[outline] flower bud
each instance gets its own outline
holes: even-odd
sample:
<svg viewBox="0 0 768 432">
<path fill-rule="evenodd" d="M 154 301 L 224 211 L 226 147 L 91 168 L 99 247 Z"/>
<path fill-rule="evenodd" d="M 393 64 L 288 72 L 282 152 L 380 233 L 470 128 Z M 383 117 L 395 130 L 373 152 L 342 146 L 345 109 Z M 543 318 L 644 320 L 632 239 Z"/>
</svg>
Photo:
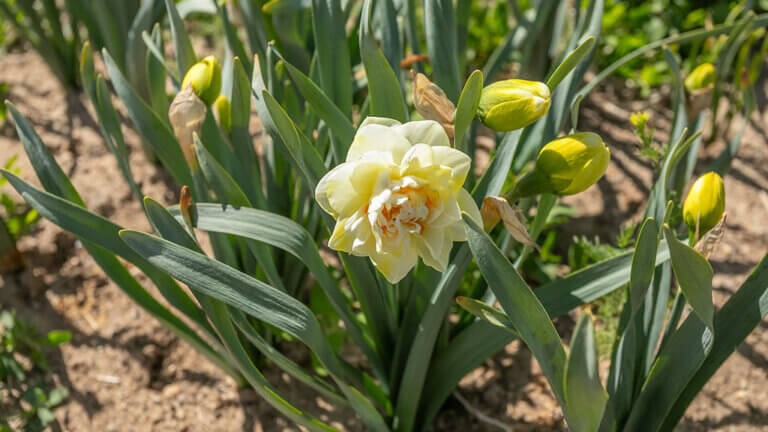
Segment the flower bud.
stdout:
<svg viewBox="0 0 768 432">
<path fill-rule="evenodd" d="M 208 56 L 191 67 L 186 74 L 182 83 L 182 89 L 191 86 L 195 94 L 208 105 L 211 105 L 219 95 L 221 88 L 221 67 L 214 56 Z"/>
<path fill-rule="evenodd" d="M 683 207 L 683 218 L 689 229 L 689 232 L 697 239 L 701 238 L 710 230 L 717 225 L 723 216 L 725 207 L 725 192 L 723 180 L 717 173 L 710 172 L 698 178 L 691 188 L 685 201 Z"/>
<path fill-rule="evenodd" d="M 198 170 L 199 166 L 194 148 L 194 134 L 200 134 L 203 122 L 205 118 L 207 110 L 205 105 L 201 99 L 196 95 L 191 87 L 184 87 L 176 96 L 172 102 L 169 109 L 169 118 L 175 135 L 191 170 L 194 172 Z"/>
<path fill-rule="evenodd" d="M 497 131 L 511 131 L 525 127 L 533 123 L 547 113 L 550 105 L 550 90 L 545 83 L 515 79 L 509 79 L 496 82 L 484 88 L 481 95 L 478 110 L 478 115 L 485 125 Z"/>
<path fill-rule="evenodd" d="M 215 101 L 213 105 L 215 115 L 220 125 L 225 131 L 230 132 L 231 130 L 231 105 L 229 99 L 225 95 L 221 94 Z"/>
<path fill-rule="evenodd" d="M 582 192 L 598 181 L 604 174 L 610 159 L 610 152 L 598 134 L 590 132 L 582 132 L 560 138 L 550 142 L 544 146 L 538 155 L 534 169 L 525 175 L 515 186 L 509 198 L 514 199 L 544 193 L 553 193 L 559 195 L 572 195 Z"/>
<path fill-rule="evenodd" d="M 685 80 L 684 85 L 691 92 L 705 90 L 713 86 L 716 78 L 715 69 L 711 63 L 703 63 L 695 68 L 688 76 Z"/>
</svg>

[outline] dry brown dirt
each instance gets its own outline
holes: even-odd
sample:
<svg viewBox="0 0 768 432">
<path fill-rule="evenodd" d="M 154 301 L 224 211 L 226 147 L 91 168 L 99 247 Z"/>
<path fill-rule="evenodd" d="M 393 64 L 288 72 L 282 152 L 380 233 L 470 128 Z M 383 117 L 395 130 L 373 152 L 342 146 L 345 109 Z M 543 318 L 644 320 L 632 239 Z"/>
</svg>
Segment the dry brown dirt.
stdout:
<svg viewBox="0 0 768 432">
<path fill-rule="evenodd" d="M 72 236 L 43 220 L 33 234 L 22 239 L 20 246 L 29 266 L 23 273 L 4 278 L 0 287 L 0 306 L 13 308 L 42 329 L 67 329 L 73 333 L 72 341 L 51 353 L 52 380 L 69 388 L 70 398 L 56 413 L 54 429 L 68 431 L 298 431 L 250 390 L 237 388 L 236 384 L 131 302 L 100 270 Z M 30 120 L 92 210 L 124 226 L 148 231 L 149 227 L 89 114 L 85 97 L 64 91 L 35 53 L 17 53 L 0 57 L 0 81 L 10 84 L 9 100 Z M 622 222 L 638 219 L 652 183 L 651 167 L 637 156 L 627 120 L 630 111 L 645 109 L 653 111 L 660 138 L 668 130 L 670 114 L 657 103 L 616 104 L 623 97 L 610 89 L 602 89 L 583 106 L 582 129 L 600 131 L 614 156 L 605 178 L 587 192 L 566 201 L 578 210 L 577 217 L 569 223 L 567 235 L 599 235 L 606 240 L 614 238 Z M 768 140 L 765 134 L 768 112 L 754 114 L 732 173 L 726 179 L 729 221 L 724 243 L 712 258 L 715 271 L 715 300 L 720 305 L 737 288 L 768 247 L 768 195 L 761 199 L 768 189 Z M 727 362 L 690 407 L 679 431 L 755 431 L 768 429 L 768 400 L 765 389 L 768 384 L 768 324 L 764 320 Z M 564 429 L 561 413 L 528 350 L 515 343 L 462 379 L 460 393 L 480 411 L 510 425 L 515 431 Z M 354 417 L 309 394 L 276 370 L 267 368 L 266 375 L 298 406 L 350 432 L 363 429 Z M 142 155 L 135 133 L 124 127 L 131 152 L 131 167 L 146 194 L 168 205 L 177 199 L 176 186 Z M 453 399 L 438 420 L 438 431 L 498 431 L 478 421 Z M 9 120 L 0 127 L 0 161 L 19 154 L 23 178 L 39 185 Z M 720 150 L 721 141 L 704 153 L 699 170 Z M 310 361 L 303 350 L 289 347 L 303 363 Z M 764 107 L 766 86 L 758 97 Z"/>
</svg>

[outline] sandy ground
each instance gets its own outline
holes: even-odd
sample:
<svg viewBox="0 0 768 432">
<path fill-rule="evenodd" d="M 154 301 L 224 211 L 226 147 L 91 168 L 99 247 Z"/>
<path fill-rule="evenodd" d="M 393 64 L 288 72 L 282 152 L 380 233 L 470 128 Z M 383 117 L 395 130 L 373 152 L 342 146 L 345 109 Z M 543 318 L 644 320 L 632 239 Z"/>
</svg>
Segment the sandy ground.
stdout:
<svg viewBox="0 0 768 432">
<path fill-rule="evenodd" d="M 0 288 L 0 306 L 13 307 L 42 329 L 65 328 L 73 333 L 72 342 L 51 353 L 52 379 L 70 390 L 68 402 L 56 411 L 55 429 L 69 431 L 297 431 L 252 391 L 238 389 L 236 384 L 131 302 L 115 285 L 105 278 L 90 257 L 71 236 L 44 220 L 33 234 L 23 239 L 19 245 L 28 263 L 27 271 L 4 279 Z M 84 97 L 64 92 L 35 54 L 6 54 L 0 61 L 0 81 L 10 84 L 9 98 L 33 124 L 91 209 L 126 227 L 143 230 L 149 228 L 91 118 Z M 606 88 L 583 105 L 582 129 L 599 131 L 611 148 L 613 159 L 605 178 L 587 192 L 568 200 L 579 212 L 569 224 L 567 235 L 598 235 L 607 240 L 614 238 L 622 221 L 636 220 L 644 205 L 652 179 L 651 167 L 634 154 L 636 145 L 627 121 L 630 110 L 651 109 L 661 138 L 669 125 L 669 112 L 643 103 L 617 105 L 608 101 L 623 99 Z M 715 273 L 715 300 L 720 305 L 737 288 L 768 247 L 768 200 L 758 198 L 768 190 L 768 140 L 765 135 L 768 112 L 754 114 L 732 173 L 726 179 L 729 222 L 724 242 L 712 258 Z M 768 384 L 768 325 L 765 320 L 719 371 L 688 410 L 680 431 L 755 431 L 768 429 L 768 399 L 764 390 Z M 561 414 L 528 350 L 515 343 L 461 380 L 461 394 L 483 412 L 511 425 L 515 431 L 564 429 Z M 280 372 L 267 368 L 265 375 L 302 408 L 350 432 L 362 429 L 357 419 L 295 386 Z M 131 152 L 131 165 L 146 194 L 166 204 L 177 201 L 177 189 L 162 171 L 143 158 L 136 135 L 124 127 Z M 496 431 L 476 420 L 456 400 L 449 401 L 436 430 Z M 24 179 L 38 184 L 10 121 L 0 126 L 0 162 L 18 153 Z M 700 170 L 718 152 L 722 142 L 705 151 Z M 309 361 L 305 351 L 289 347 L 304 363 Z M 765 107 L 765 93 L 758 97 Z"/>
</svg>

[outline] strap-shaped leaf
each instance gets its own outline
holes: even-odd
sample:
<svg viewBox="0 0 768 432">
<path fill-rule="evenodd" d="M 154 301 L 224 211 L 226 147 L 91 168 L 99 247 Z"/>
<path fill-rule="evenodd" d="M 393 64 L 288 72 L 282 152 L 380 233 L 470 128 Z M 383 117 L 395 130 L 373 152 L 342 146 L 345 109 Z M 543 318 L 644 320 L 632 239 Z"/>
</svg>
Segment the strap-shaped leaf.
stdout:
<svg viewBox="0 0 768 432">
<path fill-rule="evenodd" d="M 123 230 L 120 234 L 124 241 L 150 262 L 162 269 L 175 278 L 185 283 L 192 289 L 208 295 L 261 320 L 297 338 L 307 345 L 331 374 L 370 430 L 386 432 L 387 428 L 380 416 L 366 399 L 356 390 L 344 384 L 341 380 L 345 373 L 339 360 L 329 345 L 316 318 L 306 306 L 294 298 L 231 267 L 193 251 L 159 238 L 138 231 Z"/>
<path fill-rule="evenodd" d="M 352 105 L 352 70 L 349 52 L 346 48 L 345 19 L 340 0 L 312 0 L 312 24 L 317 60 L 317 66 L 321 87 L 330 99 L 341 112 L 345 119 L 351 117 Z M 346 141 L 346 146 L 352 141 Z M 292 72 L 292 79 L 296 80 Z"/>
<path fill-rule="evenodd" d="M 179 74 L 181 81 L 188 70 L 197 62 L 197 58 L 188 35 L 184 27 L 184 23 L 177 10 L 174 0 L 165 0 L 166 7 L 173 39 Z"/>
<path fill-rule="evenodd" d="M 647 335 L 642 332 L 646 325 L 643 314 L 647 299 L 648 290 L 655 273 L 658 244 L 660 240 L 658 224 L 650 217 L 644 223 L 640 229 L 632 259 L 629 293 L 629 301 L 624 307 L 620 322 L 619 339 L 614 345 L 607 383 L 608 390 L 610 394 L 609 407 L 603 422 L 602 428 L 615 428 L 617 423 L 623 422 L 631 409 L 632 403 L 639 389 L 645 370 L 642 363 L 644 356 L 644 341 Z"/>
<path fill-rule="evenodd" d="M 656 359 L 641 392 L 633 406 L 631 413 L 623 430 L 629 432 L 654 432 L 659 430 L 680 394 L 704 362 L 712 347 L 713 341 L 712 331 L 693 313 L 674 334 Z"/>
<path fill-rule="evenodd" d="M 464 135 L 469 127 L 474 117 L 479 104 L 481 94 L 483 87 L 483 75 L 481 71 L 475 70 L 467 80 L 459 98 L 455 114 L 454 126 L 455 142 L 457 147 L 462 148 Z"/>
<path fill-rule="evenodd" d="M 420 419 L 419 406 L 424 390 L 424 384 L 430 366 L 435 344 L 443 320 L 453 301 L 455 293 L 461 283 L 461 277 L 467 269 L 471 260 L 471 255 L 467 245 L 462 245 L 455 253 L 451 262 L 438 283 L 433 292 L 419 324 L 418 331 L 410 348 L 398 391 L 395 415 L 398 420 L 398 431 L 411 431 L 417 419 Z"/>
<path fill-rule="evenodd" d="M 247 321 L 239 310 L 229 308 L 220 301 L 195 291 L 196 296 L 200 302 L 214 326 L 221 341 L 228 351 L 230 361 L 239 368 L 257 392 L 279 411 L 299 424 L 307 426 L 311 430 L 325 430 L 332 429 L 292 406 L 272 388 L 252 362 L 250 356 L 245 350 L 231 321 L 240 318 L 244 322 L 238 322 L 238 326 L 244 333 L 262 352 L 269 353 L 267 357 L 273 360 L 280 360 L 284 357 L 262 339 L 249 323 L 247 328 L 242 327 Z M 156 231 L 167 240 L 197 252 L 202 252 L 199 246 L 182 225 L 161 205 L 147 197 L 144 202 L 147 215 Z M 326 391 L 325 396 L 331 399 L 337 397 L 336 403 L 346 404 L 346 400 L 337 395 L 327 383 L 318 380 L 311 382 L 318 385 L 317 389 Z M 321 383 L 326 385 L 320 388 Z"/>
<path fill-rule="evenodd" d="M 512 265 L 481 227 L 465 216 L 464 218 L 469 246 L 481 272 L 503 308 L 520 337 L 532 351 L 549 382 L 554 394 L 562 406 L 567 407 L 563 387 L 566 356 L 562 342 L 545 308 Z"/>
<path fill-rule="evenodd" d="M 583 314 L 577 325 L 572 338 L 565 374 L 565 395 L 569 430 L 576 432 L 596 432 L 602 419 L 608 397 L 606 392 L 601 383 L 599 375 L 597 349 L 595 344 L 594 329 L 591 317 L 587 314 Z"/>
<path fill-rule="evenodd" d="M 161 273 L 152 265 L 134 252 L 119 238 L 117 234 L 121 227 L 93 213 L 82 207 L 36 188 L 12 174 L 7 172 L 2 172 L 24 199 L 44 217 L 64 229 L 132 262 L 150 277 L 170 303 L 188 316 L 204 329 L 210 330 L 205 317 L 185 292 L 169 278 Z"/>
<path fill-rule="evenodd" d="M 639 233 L 633 254 L 630 281 L 630 303 L 633 316 L 640 307 L 653 277 L 653 273 L 656 266 L 657 252 L 659 241 L 660 240 L 658 223 L 654 219 L 650 218 L 643 223 Z"/>
<path fill-rule="evenodd" d="M 451 342 L 432 362 L 428 378 L 424 386 L 426 397 L 423 413 L 424 423 L 429 424 L 461 378 L 514 340 L 515 336 L 484 321 L 478 320 L 454 338 Z M 630 279 L 630 268 L 632 260 L 632 252 L 628 252 L 592 265 L 563 278 L 539 287 L 534 291 L 551 317 L 560 316 L 581 305 L 595 300 L 627 284 Z M 661 242 L 657 254 L 657 263 L 666 262 L 669 258 L 669 253 L 665 242 Z"/>
<path fill-rule="evenodd" d="M 251 85 L 249 77 L 240 58 L 234 57 L 232 68 L 233 75 L 232 79 L 231 106 L 231 131 L 230 136 L 236 159 L 234 176 L 238 183 L 254 206 L 261 208 L 266 208 L 266 201 L 262 188 L 261 175 L 258 157 L 255 151 L 252 137 L 249 131 L 251 115 Z"/>
<path fill-rule="evenodd" d="M 714 331 L 717 336 L 711 349 L 704 362 L 677 398 L 662 427 L 663 431 L 671 429 L 679 422 L 688 406 L 722 364 L 761 322 L 768 312 L 768 255 L 765 255 L 744 283 L 731 297 L 722 308 L 717 311 L 714 318 Z"/>
<path fill-rule="evenodd" d="M 327 398 L 335 404 L 343 406 L 348 406 L 348 402 L 343 396 L 339 395 L 333 387 L 325 381 L 305 370 L 299 365 L 276 349 L 265 339 L 258 332 L 248 320 L 245 314 L 239 310 L 232 308 L 231 315 L 232 320 L 245 336 L 264 356 L 283 370 L 298 380 Z"/>
<path fill-rule="evenodd" d="M 47 191 L 74 203 L 79 206 L 86 207 L 84 202 L 74 187 L 50 153 L 47 149 L 39 136 L 29 123 L 10 102 L 6 101 L 6 106 L 12 117 L 20 140 L 23 145 L 29 159 L 42 185 Z"/>
<path fill-rule="evenodd" d="M 244 46 L 237 33 L 238 29 L 231 21 L 227 7 L 227 3 L 220 4 L 215 4 L 218 15 L 221 20 L 228 46 L 236 58 L 240 58 L 248 75 L 252 74 L 252 65 Z"/>
<path fill-rule="evenodd" d="M 319 254 L 317 247 L 312 237 L 306 229 L 290 219 L 268 212 L 255 209 L 234 207 L 203 203 L 194 205 L 196 215 L 195 224 L 196 228 L 207 231 L 234 235 L 265 243 L 286 251 L 302 261 L 306 265 L 328 297 L 340 318 L 344 321 L 345 327 L 352 338 L 366 354 L 374 367 L 381 369 L 381 363 L 379 356 L 365 339 L 356 319 L 337 283 L 329 273 Z M 178 207 L 174 206 L 169 210 L 177 219 L 183 220 Z"/>
<path fill-rule="evenodd" d="M 568 55 L 558 66 L 548 79 L 546 83 L 550 90 L 554 90 L 560 83 L 581 61 L 590 51 L 596 40 L 594 36 L 590 36 L 580 43 L 580 45 L 570 53 Z"/>
<path fill-rule="evenodd" d="M 176 91 L 180 90 L 181 83 L 180 79 L 165 62 L 163 54 L 164 45 L 163 48 L 155 42 L 152 35 L 151 35 L 145 31 L 142 34 L 142 40 L 147 49 L 148 56 L 152 56 L 156 64 L 163 66 L 166 74 L 171 80 L 173 87 Z M 159 29 L 159 25 L 158 27 L 155 29 Z"/>
<path fill-rule="evenodd" d="M 239 187 L 224 169 L 212 156 L 204 147 L 196 134 L 194 138 L 196 155 L 200 163 L 200 167 L 209 183 L 213 188 L 219 198 L 223 203 L 238 206 L 250 207 L 251 205 L 248 199 Z M 272 285 L 281 290 L 285 291 L 281 277 L 276 267 L 270 250 L 264 245 L 259 243 L 247 241 L 247 246 L 261 266 L 267 278 Z"/>
<path fill-rule="evenodd" d="M 284 65 L 297 89 L 310 105 L 316 115 L 327 124 L 337 139 L 333 144 L 334 157 L 336 161 L 340 162 L 345 160 L 347 150 L 353 139 L 355 134 L 355 129 L 351 122 L 338 107 L 326 95 L 316 84 L 300 71 L 285 60 Z"/>
<path fill-rule="evenodd" d="M 307 183 L 307 187 L 313 194 L 315 188 L 321 177 L 325 174 L 326 170 L 325 166 L 316 148 L 310 144 L 308 139 L 298 130 L 293 122 L 285 111 L 268 91 L 263 91 L 262 95 L 264 103 L 270 115 L 275 128 L 289 152 L 296 167 L 304 179 Z"/>
<path fill-rule="evenodd" d="M 169 71 L 167 66 L 162 56 L 158 57 L 150 50 L 146 49 L 146 72 L 147 80 L 146 84 L 148 91 L 149 103 L 153 111 L 159 115 L 163 121 L 170 125 L 168 114 L 170 103 L 166 89 L 167 82 L 166 77 L 170 76 L 175 88 L 178 88 L 178 83 Z M 151 35 L 147 35 L 149 41 L 154 49 L 161 53 L 164 52 L 165 46 L 161 27 L 158 22 L 153 29 Z"/>
<path fill-rule="evenodd" d="M 456 102 L 461 84 L 461 74 L 459 70 L 457 31 L 453 2 L 449 0 L 424 0 L 424 28 L 429 56 L 433 68 L 434 82 L 441 87 L 451 101 Z"/>
<path fill-rule="evenodd" d="M 664 232 L 670 251 L 672 267 L 679 285 L 688 302 L 696 315 L 708 328 L 713 329 L 714 306 L 712 299 L 712 285 L 713 271 L 711 266 L 707 260 L 692 248 L 682 243 L 669 228 L 665 225 Z"/>
<path fill-rule="evenodd" d="M 373 0 L 365 0 L 363 7 L 359 32 L 360 55 L 366 72 L 370 102 L 370 115 L 391 118 L 403 122 L 407 121 L 408 117 L 407 107 L 403 95 L 399 80 L 390 66 L 374 38 L 371 27 L 371 23 L 373 8 Z M 458 91 L 458 82 L 454 91 Z"/>
</svg>

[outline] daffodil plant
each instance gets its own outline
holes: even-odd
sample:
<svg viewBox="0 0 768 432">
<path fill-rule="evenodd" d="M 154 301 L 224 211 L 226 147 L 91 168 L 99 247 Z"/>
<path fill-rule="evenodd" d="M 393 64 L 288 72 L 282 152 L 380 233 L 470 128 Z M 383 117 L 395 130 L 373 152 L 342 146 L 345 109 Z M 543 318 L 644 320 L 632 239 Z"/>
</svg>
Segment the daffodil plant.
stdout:
<svg viewBox="0 0 768 432">
<path fill-rule="evenodd" d="M 96 72 L 91 45 L 83 48 L 80 73 L 108 146 L 154 229 L 152 234 L 125 229 L 87 210 L 84 202 L 32 128 L 11 104 L 9 109 L 44 191 L 7 172 L 8 180 L 40 214 L 77 236 L 99 265 L 126 294 L 243 385 L 249 385 L 284 416 L 311 431 L 336 430 L 282 396 L 258 368 L 268 362 L 331 403 L 355 411 L 367 430 L 408 432 L 429 429 L 461 378 L 518 337 L 526 343 L 540 364 L 572 430 L 668 430 L 712 372 L 763 316 L 755 306 L 768 288 L 768 269 L 762 264 L 727 306 L 715 314 L 711 297 L 711 267 L 704 256 L 715 247 L 723 226 L 714 211 L 723 207 L 710 181 L 695 187 L 683 213 L 696 224 L 689 247 L 679 240 L 681 196 L 697 157 L 699 133 L 690 132 L 681 78 L 676 89 L 674 143 L 655 184 L 636 249 L 531 289 L 521 274 L 522 265 L 534 251 L 559 196 L 581 193 L 603 178 L 611 152 L 598 134 L 578 128 L 578 102 L 603 76 L 581 87 L 601 28 L 603 2 L 536 2 L 521 14 L 486 66 L 468 75 L 464 51 L 469 14 L 467 1 L 425 0 L 423 7 L 415 2 L 269 1 L 212 2 L 199 11 L 218 14 L 228 54 L 198 58 L 175 1 L 164 0 L 176 65 L 167 64 L 162 31 L 142 35 L 147 48 L 148 94 L 131 83 L 109 49 L 101 52 L 112 88 L 124 106 L 131 123 L 180 187 L 180 203 L 168 208 L 146 196 L 132 174 L 118 116 L 106 80 Z M 590 322 L 580 322 L 568 356 L 551 320 L 617 289 L 627 289 L 628 301 L 606 390 L 598 377 Z M 494 130 L 497 142 L 487 170 L 476 171 L 475 137 L 482 123 Z M 300 340 L 313 355 L 314 364 L 298 364 L 280 351 L 283 339 Z M 522 73 L 543 80 L 496 79 L 502 64 L 519 59 Z M 156 286 L 163 303 L 150 294 L 117 257 L 134 264 Z M 734 333 L 719 337 L 731 314 L 748 306 L 752 312 Z M 664 325 L 673 269 L 679 286 L 670 324 Z M 681 35 L 682 42 L 730 32 L 734 27 Z M 264 133 L 251 128 L 251 110 L 256 111 Z M 678 329 L 677 324 L 687 303 L 694 311 Z M 348 346 L 363 354 L 363 361 L 347 358 Z M 748 26 L 766 25 L 768 17 L 749 20 Z M 229 17 L 235 13 L 245 25 L 240 30 Z M 165 93 L 168 83 L 175 93 L 170 104 Z M 474 261 L 481 273 L 468 271 Z"/>
</svg>

